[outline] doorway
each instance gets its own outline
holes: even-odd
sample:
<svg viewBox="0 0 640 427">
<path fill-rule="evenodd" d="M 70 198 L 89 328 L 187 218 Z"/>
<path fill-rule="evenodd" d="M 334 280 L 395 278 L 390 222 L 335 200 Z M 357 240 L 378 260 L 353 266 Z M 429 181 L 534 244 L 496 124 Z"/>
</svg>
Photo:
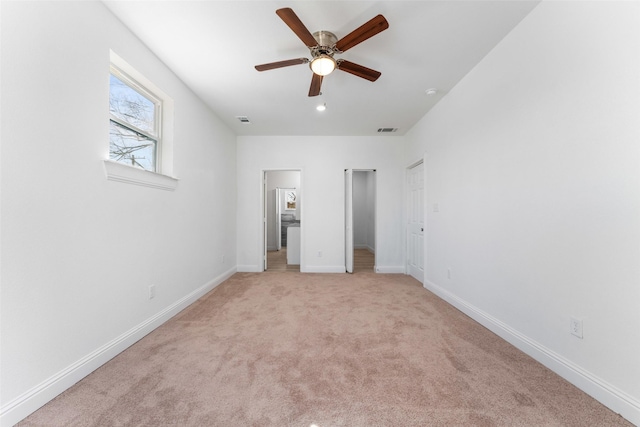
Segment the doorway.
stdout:
<svg viewBox="0 0 640 427">
<path fill-rule="evenodd" d="M 345 173 L 345 270 L 350 273 L 359 272 L 374 272 L 376 264 L 376 170 L 355 170 L 347 169 Z"/>
<path fill-rule="evenodd" d="M 302 213 L 301 204 L 301 170 L 265 170 L 263 177 L 263 199 L 264 203 L 263 210 L 263 271 L 300 271 L 301 255 L 301 241 Z"/>
</svg>

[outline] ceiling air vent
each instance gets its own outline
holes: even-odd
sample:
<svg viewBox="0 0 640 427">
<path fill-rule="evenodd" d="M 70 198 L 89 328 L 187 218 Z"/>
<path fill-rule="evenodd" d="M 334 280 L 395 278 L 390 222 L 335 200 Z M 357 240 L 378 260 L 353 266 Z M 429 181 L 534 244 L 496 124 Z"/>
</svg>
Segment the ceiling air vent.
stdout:
<svg viewBox="0 0 640 427">
<path fill-rule="evenodd" d="M 384 133 L 395 132 L 399 129 L 397 128 L 379 128 L 378 131 L 380 133 Z"/>
<path fill-rule="evenodd" d="M 250 124 L 248 117 L 244 116 L 236 116 L 236 117 L 241 123 L 246 124 Z"/>
</svg>

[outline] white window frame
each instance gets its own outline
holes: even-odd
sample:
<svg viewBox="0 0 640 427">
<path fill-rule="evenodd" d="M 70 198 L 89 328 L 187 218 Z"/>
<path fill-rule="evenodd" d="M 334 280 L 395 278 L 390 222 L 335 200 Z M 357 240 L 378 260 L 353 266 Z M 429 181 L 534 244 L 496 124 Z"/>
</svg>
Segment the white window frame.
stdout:
<svg viewBox="0 0 640 427">
<path fill-rule="evenodd" d="M 150 132 L 142 129 L 110 113 L 110 120 L 130 131 L 141 135 L 155 142 L 154 146 L 153 163 L 154 172 L 161 173 L 162 137 L 162 100 L 113 64 L 111 64 L 110 70 L 110 74 L 116 77 L 130 88 L 149 100 L 154 104 L 154 117 L 153 121 L 154 129 Z"/>
<path fill-rule="evenodd" d="M 173 100 L 168 96 L 152 82 L 112 51 L 110 51 L 110 72 L 157 104 L 155 122 L 157 129 L 157 135 L 147 135 L 157 141 L 155 159 L 156 165 L 155 172 L 114 161 L 109 159 L 109 145 L 107 140 L 107 148 L 104 163 L 105 173 L 108 180 L 173 191 L 177 188 L 178 179 L 173 176 Z M 146 135 L 144 131 L 113 117 L 108 109 L 109 125 L 111 120 L 136 132 Z"/>
</svg>

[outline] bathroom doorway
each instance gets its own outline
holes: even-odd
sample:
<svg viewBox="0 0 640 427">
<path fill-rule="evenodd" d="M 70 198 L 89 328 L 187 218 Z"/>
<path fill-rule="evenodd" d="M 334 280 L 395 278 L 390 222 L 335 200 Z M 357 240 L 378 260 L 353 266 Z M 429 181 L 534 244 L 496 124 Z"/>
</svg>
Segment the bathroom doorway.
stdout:
<svg viewBox="0 0 640 427">
<path fill-rule="evenodd" d="M 263 238 L 264 242 L 264 271 L 300 271 L 301 255 L 301 227 L 302 221 L 300 197 L 301 193 L 301 187 L 300 182 L 301 174 L 300 170 L 266 170 L 264 174 L 263 190 L 264 194 Z"/>
</svg>

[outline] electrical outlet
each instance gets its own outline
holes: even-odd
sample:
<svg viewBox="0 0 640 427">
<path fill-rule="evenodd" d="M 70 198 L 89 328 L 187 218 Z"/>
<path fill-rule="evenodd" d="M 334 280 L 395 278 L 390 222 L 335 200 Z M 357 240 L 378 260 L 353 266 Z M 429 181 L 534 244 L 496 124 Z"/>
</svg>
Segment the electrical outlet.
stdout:
<svg viewBox="0 0 640 427">
<path fill-rule="evenodd" d="M 322 251 L 318 251 L 318 252 L 317 256 L 320 257 L 322 257 L 323 256 Z"/>
<path fill-rule="evenodd" d="M 221 261 L 224 265 L 225 261 L 225 257 L 223 254 L 221 257 Z"/>
<path fill-rule="evenodd" d="M 575 317 L 570 317 L 570 333 L 575 336 L 581 339 L 583 338 L 583 322 L 581 319 L 573 318 Z"/>
<path fill-rule="evenodd" d="M 450 279 L 451 279 L 451 269 L 449 268 L 447 268 L 447 278 Z"/>
<path fill-rule="evenodd" d="M 149 286 L 148 291 L 148 299 L 150 300 L 154 298 L 155 297 L 156 289 L 155 284 L 154 286 L 153 284 Z"/>
</svg>

